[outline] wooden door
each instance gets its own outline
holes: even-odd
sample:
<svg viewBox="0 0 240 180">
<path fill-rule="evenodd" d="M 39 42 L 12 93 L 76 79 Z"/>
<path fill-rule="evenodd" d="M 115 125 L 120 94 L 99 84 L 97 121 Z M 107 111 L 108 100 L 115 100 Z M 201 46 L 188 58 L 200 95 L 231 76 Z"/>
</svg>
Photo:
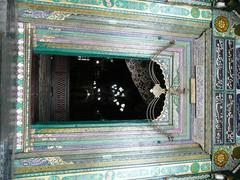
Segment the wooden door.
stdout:
<svg viewBox="0 0 240 180">
<path fill-rule="evenodd" d="M 31 114 L 32 122 L 45 122 L 50 121 L 51 98 L 51 65 L 50 56 L 44 55 L 33 55 L 32 59 L 31 80 Z"/>
<path fill-rule="evenodd" d="M 69 118 L 69 61 L 69 57 L 63 56 L 54 56 L 52 60 L 51 59 L 52 67 L 52 75 L 51 98 L 51 120 L 58 121 L 67 121 Z"/>
<path fill-rule="evenodd" d="M 31 72 L 31 118 L 32 122 L 38 122 L 59 121 L 67 121 L 69 118 L 69 57 L 61 56 L 39 55 L 33 55 L 33 58 Z"/>
</svg>

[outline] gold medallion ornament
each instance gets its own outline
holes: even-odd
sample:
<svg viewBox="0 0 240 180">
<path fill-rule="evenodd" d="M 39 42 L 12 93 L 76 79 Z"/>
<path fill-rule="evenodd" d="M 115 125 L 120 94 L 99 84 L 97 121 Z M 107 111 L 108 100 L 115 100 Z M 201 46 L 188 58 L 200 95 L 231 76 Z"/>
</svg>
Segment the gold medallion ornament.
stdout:
<svg viewBox="0 0 240 180">
<path fill-rule="evenodd" d="M 215 27 L 218 32 L 226 32 L 227 31 L 229 27 L 229 23 L 228 19 L 224 16 L 218 16 L 215 20 L 215 24 L 214 22 Z"/>
<path fill-rule="evenodd" d="M 219 167 L 224 167 L 227 163 L 229 158 L 227 152 L 223 150 L 218 150 L 214 155 L 214 161 L 215 165 L 217 165 Z"/>
</svg>

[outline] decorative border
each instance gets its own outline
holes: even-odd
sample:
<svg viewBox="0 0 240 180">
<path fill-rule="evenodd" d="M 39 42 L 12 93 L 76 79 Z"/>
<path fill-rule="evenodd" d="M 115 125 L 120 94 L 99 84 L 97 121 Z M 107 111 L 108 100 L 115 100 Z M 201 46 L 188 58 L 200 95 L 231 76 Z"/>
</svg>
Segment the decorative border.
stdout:
<svg viewBox="0 0 240 180">
<path fill-rule="evenodd" d="M 235 46 L 235 39 L 231 39 L 227 38 L 229 39 L 225 39 L 225 87 L 226 104 L 225 105 L 225 122 L 225 144 L 234 144 L 236 141 L 236 122 L 234 118 L 236 114 L 235 105 L 236 107 L 236 95 L 235 97 L 236 91 L 236 77 L 235 79 L 236 74 L 236 70 L 235 53 L 236 55 Z"/>
<path fill-rule="evenodd" d="M 71 8 L 80 8 L 84 7 L 90 9 L 100 9 L 109 11 L 120 12 L 144 13 L 149 14 L 156 15 L 164 17 L 181 18 L 185 18 L 190 20 L 211 21 L 212 17 L 212 13 L 211 9 L 207 9 L 203 8 L 187 6 L 186 5 L 182 6 L 174 5 L 162 4 L 154 2 L 148 2 L 133 0 L 97 0 L 99 1 L 91 0 L 88 1 L 84 0 L 66 0 L 68 1 L 62 0 L 38 0 L 33 2 L 32 0 L 20 0 L 16 1 L 20 4 L 22 3 L 25 4 L 32 3 L 36 6 L 41 5 L 53 6 L 57 6 Z"/>
<path fill-rule="evenodd" d="M 163 165 L 155 165 L 144 167 L 139 167 L 122 169 L 108 170 L 97 170 L 93 172 L 82 172 L 78 173 L 73 171 L 66 172 L 65 174 L 60 174 L 56 172 L 51 175 L 46 176 L 42 176 L 39 174 L 36 178 L 32 177 L 27 177 L 32 175 L 33 174 L 25 175 L 22 179 L 20 174 L 16 179 L 21 180 L 35 180 L 40 178 L 41 180 L 58 179 L 66 180 L 70 178 L 73 179 L 91 179 L 114 180 L 125 180 L 130 178 L 133 179 L 145 178 L 154 177 L 161 177 L 175 175 L 197 174 L 198 173 L 206 173 L 211 171 L 211 161 L 194 161 L 196 162 L 186 163 L 182 163 Z"/>
<path fill-rule="evenodd" d="M 231 39 L 227 39 L 221 38 L 215 37 L 217 38 L 213 38 L 214 47 L 213 48 L 213 54 L 214 74 L 215 80 L 213 84 L 214 101 L 213 104 L 215 111 L 213 115 L 215 125 L 214 130 L 214 142 L 216 145 L 225 144 L 232 144 L 236 142 L 235 128 L 235 122 L 232 117 L 235 117 L 235 96 L 229 95 L 235 93 L 235 82 L 234 78 L 235 72 L 235 40 Z M 232 99 L 229 98 L 232 97 Z"/>
<path fill-rule="evenodd" d="M 236 130 L 237 136 L 240 136 L 240 47 L 237 47 L 236 52 L 236 90 L 237 88 L 236 93 L 236 114 L 237 120 L 236 120 L 237 125 L 237 129 Z M 238 143 L 240 143 L 239 141 Z"/>
<path fill-rule="evenodd" d="M 236 88 L 239 89 L 240 89 L 240 47 L 237 47 L 235 53 L 236 51 L 236 58 L 235 56 L 236 60 Z"/>
<path fill-rule="evenodd" d="M 193 113 L 194 125 L 193 123 L 194 134 L 193 139 L 198 142 L 205 151 L 210 153 L 209 149 L 210 149 L 211 145 L 210 140 L 212 140 L 206 137 L 211 136 L 211 129 L 212 119 L 207 116 L 211 116 L 211 109 L 209 107 L 211 100 L 211 96 L 208 95 L 211 90 L 209 87 L 210 83 L 212 87 L 212 85 L 208 75 L 210 74 L 208 71 L 210 57 L 211 55 L 211 46 L 209 42 L 211 42 L 211 38 L 210 29 L 201 35 L 198 39 L 194 40 L 193 53 L 193 62 L 194 66 L 192 68 L 192 76 L 195 77 L 193 83 L 195 93 L 192 94 L 195 101 L 192 102 L 195 107 L 195 113 Z"/>
<path fill-rule="evenodd" d="M 24 23 L 20 23 L 19 21 L 18 26 L 18 43 L 17 41 L 18 47 L 17 70 L 17 94 L 16 111 L 17 115 L 16 132 L 16 152 L 27 152 L 30 141 L 29 125 L 30 117 L 30 106 L 29 102 L 30 94 L 30 88 L 26 88 L 24 87 L 29 87 L 30 79 L 30 69 L 31 47 L 31 28 L 30 24 Z"/>
<path fill-rule="evenodd" d="M 17 68 L 17 73 L 18 71 L 17 80 L 17 91 L 18 89 L 17 97 L 17 101 L 16 108 L 17 116 L 16 133 L 17 131 L 16 138 L 16 152 L 22 152 L 23 150 L 23 143 L 24 121 L 23 111 L 24 93 L 24 85 L 23 81 L 24 77 L 23 72 L 24 74 L 24 41 L 25 37 L 24 32 L 24 24 L 22 23 L 18 23 L 18 49 Z"/>
<path fill-rule="evenodd" d="M 237 129 L 236 130 L 237 136 L 240 136 L 240 95 L 239 91 L 237 91 L 236 98 L 236 111 L 237 117 L 236 115 L 237 119 L 236 122 L 237 120 L 237 128 L 236 126 Z"/>
<path fill-rule="evenodd" d="M 236 164 L 234 161 L 236 161 L 232 158 L 232 154 L 234 147 L 233 145 L 219 145 L 221 146 L 215 145 L 217 146 L 213 146 L 212 150 L 213 154 L 212 159 L 212 171 L 219 171 L 228 170 L 232 170 Z"/>
<path fill-rule="evenodd" d="M 224 46 L 223 65 L 224 71 L 223 78 L 224 76 L 223 86 L 220 90 L 214 87 L 215 83 L 213 83 L 213 95 L 220 92 L 223 96 L 223 102 L 222 100 L 224 114 L 223 115 L 223 140 L 222 144 L 216 145 L 212 148 L 213 157 L 212 161 L 213 167 L 212 166 L 213 171 L 230 170 L 236 167 L 239 160 L 233 158 L 233 149 L 239 145 L 240 123 L 240 105 L 239 107 L 240 101 L 239 90 L 240 86 L 239 75 L 239 63 L 236 46 L 239 43 L 233 38 L 238 38 L 234 31 L 234 25 L 240 22 L 238 17 L 234 13 L 218 10 L 213 10 L 212 31 L 215 37 L 212 42 L 215 44 L 216 39 L 220 39 L 224 42 Z M 213 70 L 215 71 L 216 66 L 215 62 L 216 58 L 215 54 L 218 50 L 215 45 L 212 50 L 213 54 Z M 215 134 L 213 134 L 213 143 L 215 140 Z M 219 20 L 219 23 L 213 23 L 217 20 Z M 215 114 L 213 114 L 213 118 L 215 118 Z M 215 73 L 212 74 L 216 77 Z M 213 104 L 214 107 L 214 101 Z"/>
<path fill-rule="evenodd" d="M 213 40 L 213 63 L 214 77 L 217 78 L 220 73 L 222 82 L 220 88 L 216 85 L 219 79 L 215 79 L 213 86 L 213 94 L 214 96 L 213 107 L 216 107 L 213 114 L 213 118 L 215 126 L 213 130 L 213 141 L 215 144 L 212 149 L 213 157 L 212 159 L 213 163 L 213 167 L 212 167 L 214 171 L 225 170 L 231 170 L 234 166 L 234 159 L 232 159 L 231 155 L 234 145 L 236 142 L 236 122 L 235 118 L 236 112 L 235 108 L 236 104 L 236 81 L 235 77 L 236 73 L 235 60 L 235 39 L 226 38 L 220 37 L 214 37 Z M 221 70 L 218 69 L 220 64 Z"/>
<path fill-rule="evenodd" d="M 111 47 L 103 47 L 104 40 L 101 34 L 94 34 L 97 41 L 94 43 L 84 36 L 85 31 L 82 33 L 82 28 L 78 28 L 62 27 L 58 26 L 59 32 L 65 34 L 65 31 L 69 33 L 71 30 L 75 33 L 80 33 L 77 37 L 81 37 L 81 41 L 70 41 L 71 44 L 64 44 L 63 46 L 59 42 L 62 40 L 66 41 L 67 36 L 61 37 L 57 34 L 53 34 L 57 31 L 54 27 L 46 29 L 46 27 L 50 27 L 49 25 L 45 27 L 45 25 L 37 25 L 36 34 L 37 32 L 35 41 L 37 41 L 37 45 L 41 46 L 40 43 L 45 44 L 44 52 L 51 50 L 53 47 L 55 53 L 59 51 L 63 52 L 71 53 L 70 50 L 71 48 L 75 48 L 75 51 L 77 51 L 78 55 L 82 53 L 86 53 L 86 49 L 88 49 L 87 53 L 95 54 L 95 53 L 100 51 L 108 55 L 112 56 L 116 55 L 123 54 L 127 57 L 135 56 L 131 53 L 134 51 L 136 52 L 136 57 L 148 57 L 158 48 L 165 45 L 168 40 L 161 40 L 157 42 L 152 42 L 154 41 L 149 42 L 149 39 L 144 39 L 133 37 L 126 31 L 125 33 L 127 37 L 125 37 L 118 39 L 121 34 L 117 36 L 111 32 L 111 36 L 107 38 L 112 38 Z M 190 61 L 191 55 L 187 53 L 190 49 L 192 40 L 190 39 L 179 39 L 182 40 L 178 45 L 177 43 L 177 48 L 170 48 L 168 52 L 173 52 L 177 53 L 179 58 L 182 63 L 183 61 L 183 57 L 186 56 L 186 61 Z M 173 98 L 173 100 L 178 107 L 179 101 L 181 101 L 182 106 L 189 101 L 187 99 L 184 103 L 184 99 L 181 94 L 181 98 Z M 181 134 L 183 131 L 182 127 L 184 123 L 183 124 L 180 120 L 179 125 L 180 129 L 178 130 Z M 183 109 L 180 109 L 181 114 L 180 116 L 182 120 L 184 116 Z M 184 65 L 180 62 L 180 70 L 182 71 Z M 91 46 L 87 46 L 83 43 L 93 43 Z M 181 85 L 181 89 L 183 89 L 183 82 Z M 162 56 L 168 56 L 167 51 L 166 54 Z M 132 41 L 138 40 L 138 43 Z M 184 75 L 182 75 L 181 78 L 183 80 Z M 39 46 L 34 49 L 38 50 Z M 89 32 L 93 33 L 90 29 Z M 172 130 L 171 133 L 175 133 Z M 107 30 L 104 34 L 108 32 Z M 186 62 L 186 67 L 188 64 Z M 147 41 L 147 43 L 143 41 Z M 54 44 L 54 46 L 50 45 Z M 176 61 L 176 59 L 173 60 Z M 185 84 L 188 85 L 188 83 Z M 185 88 L 188 89 L 188 87 Z"/>
<path fill-rule="evenodd" d="M 212 4 L 211 0 L 169 0 L 168 2 L 180 3 L 184 3 L 193 5 L 197 5 L 210 7 Z"/>
<path fill-rule="evenodd" d="M 180 77 L 181 83 L 180 85 L 182 89 L 184 85 L 188 92 L 189 85 L 187 80 L 191 73 L 190 70 L 191 54 L 189 54 L 189 50 L 191 49 L 191 45 L 192 41 L 188 39 L 178 42 L 175 49 L 169 49 L 169 52 L 165 54 L 167 54 L 171 51 L 177 53 L 180 61 L 179 64 L 179 70 L 181 71 L 186 70 L 184 74 L 182 73 Z M 46 134 L 46 137 L 42 137 L 42 141 L 37 142 L 33 142 L 33 138 L 31 141 L 31 148 L 37 148 L 35 149 L 29 149 L 29 142 L 30 138 L 26 139 L 26 143 L 22 150 L 25 152 L 32 150 L 36 152 L 34 153 L 38 153 L 37 147 L 38 149 L 39 147 L 41 152 L 47 150 L 43 148 L 48 147 L 47 151 L 57 150 L 61 150 L 61 146 L 70 146 L 68 142 L 62 143 L 56 142 L 56 140 L 48 138 Z M 30 55 L 31 45 L 30 36 L 28 40 L 25 36 L 25 40 L 24 43 L 27 43 L 22 47 L 25 47 L 24 55 L 24 61 L 25 65 L 22 71 L 27 73 L 25 73 L 22 80 L 25 80 L 22 87 L 29 87 L 30 74 Z M 185 100 L 181 95 L 180 99 L 181 107 L 180 112 L 181 110 L 181 117 L 185 120 L 177 125 L 182 128 L 183 124 L 187 124 L 189 128 L 185 130 L 181 129 L 181 134 L 182 132 L 184 136 L 189 133 L 190 129 L 191 123 L 186 121 L 190 120 L 183 111 L 184 106 L 189 108 L 188 101 L 189 103 L 189 94 Z M 25 99 L 23 99 L 26 104 L 22 107 L 24 107 L 23 112 L 28 114 L 27 118 L 27 122 L 25 122 L 21 125 L 27 126 L 29 129 L 26 129 L 26 138 L 29 134 L 30 126 L 28 118 L 29 118 L 29 111 L 26 110 L 29 108 L 29 97 L 25 95 L 30 92 L 28 88 L 24 90 Z M 27 37 L 29 32 L 30 35 L 30 30 L 29 29 L 30 25 L 28 24 L 19 23 L 20 25 L 23 24 L 23 27 L 26 27 L 24 32 Z M 192 157 L 192 159 L 197 158 L 201 159 L 209 157 L 207 154 L 199 154 Z M 47 129 L 49 134 L 52 129 Z M 76 130 L 80 131 L 80 129 L 74 128 L 75 132 Z M 21 170 L 21 168 L 17 168 L 17 172 Z M 186 60 L 182 63 L 184 56 Z M 52 132 L 57 133 L 57 130 Z M 46 140 L 51 140 L 47 143 Z M 113 51 L 116 49 L 110 49 Z M 52 171 L 47 173 L 53 173 Z M 32 131 L 32 136 L 34 133 Z M 33 167 L 33 172 L 35 167 Z M 189 140 L 189 137 L 186 138 Z M 167 143 L 164 145 L 168 145 Z M 186 160 L 185 158 L 184 156 L 184 160 Z M 149 138 L 153 139 L 152 137 Z M 171 145 L 171 143 L 168 144 Z M 188 142 L 191 143 L 193 142 Z M 24 172 L 24 167 L 23 170 Z"/>
</svg>

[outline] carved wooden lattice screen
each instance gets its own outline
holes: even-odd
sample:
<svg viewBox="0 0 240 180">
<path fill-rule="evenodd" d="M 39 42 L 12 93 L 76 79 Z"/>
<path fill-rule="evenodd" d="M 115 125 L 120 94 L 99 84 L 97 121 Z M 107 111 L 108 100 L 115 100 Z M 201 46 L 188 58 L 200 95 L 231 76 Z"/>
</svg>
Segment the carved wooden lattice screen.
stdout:
<svg viewBox="0 0 240 180">
<path fill-rule="evenodd" d="M 52 85 L 51 96 L 52 94 L 51 118 L 52 120 L 61 121 L 65 121 L 69 119 L 69 64 L 67 58 L 68 57 L 60 56 L 55 56 L 52 60 Z"/>
</svg>

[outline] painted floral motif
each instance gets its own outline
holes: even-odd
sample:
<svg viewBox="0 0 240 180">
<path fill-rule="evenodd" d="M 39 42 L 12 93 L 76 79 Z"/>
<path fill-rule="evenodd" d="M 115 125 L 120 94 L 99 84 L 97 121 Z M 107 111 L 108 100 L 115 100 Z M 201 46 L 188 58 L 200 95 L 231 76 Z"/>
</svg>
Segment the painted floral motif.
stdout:
<svg viewBox="0 0 240 180">
<path fill-rule="evenodd" d="M 173 102 L 176 108 L 176 111 L 179 112 L 179 106 L 180 100 L 179 96 L 175 95 L 173 95 L 172 98 L 173 98 Z"/>
<path fill-rule="evenodd" d="M 192 8 L 191 13 L 192 17 L 197 18 L 201 17 L 200 16 L 200 10 L 197 8 Z"/>
<path fill-rule="evenodd" d="M 61 179 L 63 180 L 103 180 L 104 178 L 103 174 L 99 173 L 95 173 L 97 174 L 84 174 L 80 175 L 66 176 Z"/>
<path fill-rule="evenodd" d="M 155 14 L 157 14 L 159 12 L 160 6 L 159 4 L 155 3 L 151 3 L 150 6 L 150 11 Z"/>
<path fill-rule="evenodd" d="M 171 6 L 162 6 L 160 9 L 161 13 L 166 14 L 178 15 L 183 16 L 188 16 L 190 13 L 191 12 L 187 9 L 177 7 Z"/>
<path fill-rule="evenodd" d="M 114 0 L 103 0 L 103 4 L 104 6 L 110 8 L 108 7 L 113 7 L 114 5 Z"/>
<path fill-rule="evenodd" d="M 21 161 L 16 161 L 14 162 L 18 164 L 15 165 L 22 166 L 47 166 L 51 164 L 46 160 L 48 159 L 42 158 L 31 158 L 29 159 L 25 159 Z"/>
<path fill-rule="evenodd" d="M 115 175 L 114 171 L 107 171 L 105 175 L 105 180 L 113 180 L 115 176 Z"/>
<path fill-rule="evenodd" d="M 214 155 L 214 161 L 215 165 L 222 168 L 223 167 L 227 164 L 229 157 L 226 151 L 224 150 L 218 150 Z"/>
<path fill-rule="evenodd" d="M 18 13 L 22 15 L 21 16 L 28 18 L 41 18 L 43 19 L 48 17 L 51 13 L 51 11 L 47 11 L 46 9 L 46 11 L 38 10 L 22 9 L 18 9 Z"/>
<path fill-rule="evenodd" d="M 63 161 L 61 157 L 45 157 L 46 160 L 52 165 L 58 165 L 71 164 L 75 164 L 72 162 L 65 162 L 64 159 Z"/>
<path fill-rule="evenodd" d="M 201 165 L 201 171 L 210 171 L 211 170 L 211 166 L 210 163 L 204 163 L 202 164 Z"/>
<path fill-rule="evenodd" d="M 194 174 L 199 172 L 200 168 L 200 167 L 199 163 L 195 162 L 197 163 L 193 163 L 191 166 L 191 172 L 194 173 Z"/>
<path fill-rule="evenodd" d="M 20 13 L 23 17 L 30 18 L 39 18 L 43 19 L 60 20 L 65 20 L 65 18 L 70 16 L 72 14 L 68 13 L 67 13 L 59 11 L 55 11 L 39 10 L 19 9 L 19 15 Z"/>
<path fill-rule="evenodd" d="M 215 27 L 218 32 L 226 32 L 227 31 L 229 27 L 229 23 L 228 19 L 224 16 L 218 16 L 215 20 L 215 24 L 214 22 Z"/>
<path fill-rule="evenodd" d="M 163 174 L 170 175 L 179 173 L 188 172 L 189 170 L 189 166 L 185 165 L 181 166 L 176 166 L 164 167 L 161 169 L 161 173 Z"/>
<path fill-rule="evenodd" d="M 148 9 L 148 5 L 147 3 L 139 2 L 135 2 L 123 0 L 117 0 L 116 3 L 116 7 L 121 8 L 127 9 L 142 10 L 146 10 Z"/>
<path fill-rule="evenodd" d="M 60 177 L 56 176 L 51 176 L 47 179 L 50 180 L 60 180 Z"/>
<path fill-rule="evenodd" d="M 176 75 L 173 79 L 172 85 L 175 86 L 179 86 L 180 80 L 179 66 L 176 71 Z"/>
<path fill-rule="evenodd" d="M 212 17 L 212 15 L 211 11 L 202 11 L 201 14 L 202 17 L 208 19 Z"/>
<path fill-rule="evenodd" d="M 58 11 L 54 11 L 56 12 L 52 12 L 47 18 L 47 19 L 56 20 L 65 20 L 65 18 L 70 16 L 72 14 L 65 13 Z"/>
</svg>

